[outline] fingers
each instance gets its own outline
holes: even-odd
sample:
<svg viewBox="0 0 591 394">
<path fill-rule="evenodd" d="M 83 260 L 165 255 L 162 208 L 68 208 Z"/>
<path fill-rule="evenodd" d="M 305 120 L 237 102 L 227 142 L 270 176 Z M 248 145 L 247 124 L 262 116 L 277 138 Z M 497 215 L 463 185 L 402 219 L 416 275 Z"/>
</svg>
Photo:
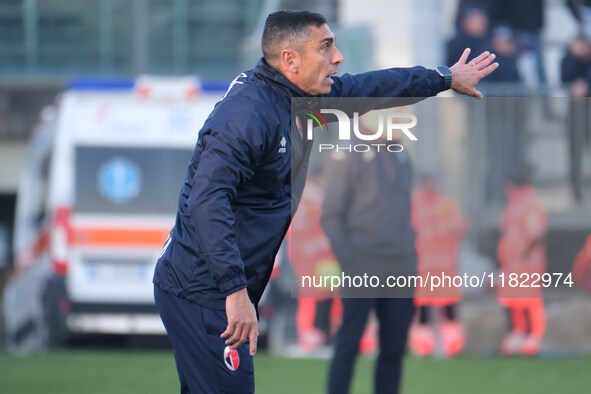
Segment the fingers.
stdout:
<svg viewBox="0 0 591 394">
<path fill-rule="evenodd" d="M 479 71 L 484 69 L 490 65 L 494 60 L 496 57 L 496 55 L 494 54 L 490 54 L 490 55 L 481 60 L 480 62 L 474 61 L 476 67 Z"/>
<path fill-rule="evenodd" d="M 242 324 L 244 325 L 236 324 L 229 324 L 227 329 L 219 336 L 222 338 L 228 338 L 225 342 L 225 344 L 230 346 L 235 349 L 239 348 L 239 347 L 245 343 L 248 338 L 250 345 L 250 354 L 253 355 L 256 353 L 257 349 L 258 332 L 257 328 L 257 324 Z"/>
<path fill-rule="evenodd" d="M 471 51 L 470 48 L 466 48 L 462 54 L 459 60 L 458 59 L 458 63 L 465 64 L 467 61 L 469 55 Z"/>
<path fill-rule="evenodd" d="M 499 67 L 499 63 L 493 63 L 496 57 L 496 55 L 486 51 L 482 53 L 469 62 L 467 60 L 471 49 L 466 49 L 457 63 L 450 67 L 453 73 L 452 84 L 451 88 L 458 93 L 470 96 L 480 100 L 484 95 L 474 87 L 483 78 L 490 74 Z"/>
<path fill-rule="evenodd" d="M 248 329 L 246 331 L 242 325 L 237 324 L 230 333 L 228 329 L 220 336 L 223 338 L 228 337 L 225 342 L 225 344 L 231 346 L 235 349 L 239 347 L 246 341 L 248 333 Z M 225 337 L 222 335 L 229 333 Z"/>
<path fill-rule="evenodd" d="M 236 326 L 235 322 L 229 322 L 229 323 L 226 329 L 220 336 L 222 339 L 230 337 L 234 332 L 235 330 L 235 326 Z"/>
<path fill-rule="evenodd" d="M 252 327 L 249 334 L 250 351 L 250 355 L 253 356 L 256 354 L 257 349 L 258 331 L 256 327 Z"/>
<path fill-rule="evenodd" d="M 249 298 L 246 288 L 230 293 L 226 298 L 226 312 L 228 324 L 227 329 L 219 336 L 225 340 L 225 344 L 230 346 L 235 349 L 240 348 L 248 339 L 255 344 L 251 349 L 251 354 L 256 353 L 257 327 L 257 319 L 255 309 Z"/>
<path fill-rule="evenodd" d="M 499 64 L 498 63 L 494 63 L 489 65 L 488 66 L 481 70 L 482 77 L 484 77 L 488 75 L 498 68 L 499 66 Z"/>
<path fill-rule="evenodd" d="M 472 89 L 462 94 L 472 97 L 476 99 L 481 99 L 483 98 L 483 94 L 479 91 L 474 88 L 472 88 Z"/>
<path fill-rule="evenodd" d="M 489 53 L 491 52 L 485 51 L 472 60 L 471 63 L 473 62 L 475 66 L 476 65 L 477 66 L 488 57 L 492 54 Z"/>
</svg>

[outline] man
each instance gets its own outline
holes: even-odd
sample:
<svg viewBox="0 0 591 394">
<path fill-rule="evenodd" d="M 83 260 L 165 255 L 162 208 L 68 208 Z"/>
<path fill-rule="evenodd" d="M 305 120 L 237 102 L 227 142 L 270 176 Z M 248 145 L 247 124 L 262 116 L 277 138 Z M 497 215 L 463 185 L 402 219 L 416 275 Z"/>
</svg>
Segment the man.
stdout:
<svg viewBox="0 0 591 394">
<path fill-rule="evenodd" d="M 311 144 L 291 136 L 290 103 L 291 97 L 332 96 L 432 96 L 449 87 L 463 94 L 481 97 L 474 84 L 495 69 L 494 56 L 485 52 L 466 65 L 468 50 L 451 70 L 453 76 L 440 76 L 437 72 L 419 67 L 399 70 L 393 69 L 351 76 L 334 77 L 343 58 L 334 45 L 334 37 L 323 16 L 305 11 L 281 11 L 268 16 L 262 38 L 263 57 L 253 70 L 243 73 L 233 81 L 226 95 L 216 106 L 202 128 L 180 195 L 176 222 L 156 267 L 154 278 L 156 304 L 173 345 L 182 392 L 237 393 L 254 391 L 253 357 L 257 346 L 257 321 L 255 309 L 270 276 L 275 255 L 287 229 L 303 188 Z"/>
<path fill-rule="evenodd" d="M 561 76 L 562 82 L 568 84 L 570 97 L 566 129 L 568 133 L 569 149 L 569 171 L 572 195 L 579 203 L 582 199 L 584 187 L 582 167 L 585 149 L 591 139 L 591 117 L 589 107 L 589 102 L 586 98 L 591 96 L 591 38 L 581 34 L 574 38 L 568 46 L 567 52 L 561 62 Z"/>
<path fill-rule="evenodd" d="M 378 277 L 381 284 L 386 283 L 388 277 L 404 277 L 415 276 L 417 272 L 417 256 L 415 248 L 415 234 L 411 225 L 411 201 L 412 171 L 410 159 L 405 150 L 395 153 L 382 149 L 378 151 L 356 152 L 335 151 L 327 161 L 325 169 L 325 195 L 321 223 L 331 244 L 344 275 L 352 277 Z M 329 371 L 328 394 L 344 394 L 349 392 L 360 341 L 370 313 L 374 311 L 379 323 L 379 353 L 376 359 L 374 393 L 397 393 L 399 389 L 403 358 L 409 325 L 414 314 L 413 295 L 415 289 L 407 288 L 369 287 L 341 288 L 343 311 L 342 323 L 336 335 L 335 348 Z M 400 143 L 399 137 L 393 136 L 392 144 Z"/>
<path fill-rule="evenodd" d="M 309 169 L 305 189 L 301 197 L 297 215 L 292 222 L 286 238 L 288 242 L 288 257 L 297 278 L 312 272 L 339 272 L 338 264 L 332 252 L 329 242 L 320 225 L 320 219 L 323 196 L 323 179 L 320 166 L 313 166 Z M 296 320 L 298 346 L 305 351 L 310 352 L 330 342 L 331 334 L 331 319 L 338 311 L 337 303 L 333 303 L 329 290 L 322 288 L 302 289 L 298 297 Z M 297 244 L 292 246 L 292 240 L 297 240 Z"/>
<path fill-rule="evenodd" d="M 411 216 L 412 226 L 416 233 L 416 248 L 418 259 L 418 273 L 425 279 L 430 275 L 454 277 L 457 273 L 459 245 L 469 227 L 469 222 L 454 199 L 439 193 L 437 177 L 432 173 L 426 173 L 421 176 L 419 187 L 411 195 L 412 212 Z M 442 348 L 444 356 L 452 356 L 457 354 L 463 349 L 465 333 L 457 314 L 457 306 L 462 295 L 461 288 L 453 286 L 443 286 L 433 290 L 420 287 L 416 289 L 414 302 L 418 316 L 417 323 L 411 326 L 409 336 L 409 344 L 415 355 L 425 356 L 432 354 L 435 349 L 436 331 L 442 340 Z M 438 322 L 435 318 L 435 314 L 441 312 L 441 318 Z"/>
<path fill-rule="evenodd" d="M 507 203 L 500 216 L 500 237 L 497 249 L 497 254 L 500 265 L 500 270 L 506 279 L 504 285 L 496 287 L 500 302 L 509 311 L 512 330 L 504 338 L 500 351 L 502 355 L 522 354 L 531 356 L 539 353 L 546 325 L 542 287 L 525 286 L 530 283 L 534 283 L 535 277 L 540 278 L 545 271 L 546 265 L 546 253 L 545 236 L 547 229 L 547 217 L 545 209 L 534 188 L 528 184 L 524 170 L 518 170 L 506 183 Z M 525 277 L 530 279 L 522 286 L 510 286 L 508 281 L 517 279 L 518 283 L 523 283 Z"/>
<path fill-rule="evenodd" d="M 325 197 L 321 222 L 345 276 L 379 278 L 378 286 L 341 287 L 343 310 L 343 319 L 335 340 L 335 349 L 329 371 L 328 394 L 348 393 L 361 338 L 370 313 L 374 311 L 379 323 L 379 351 L 375 368 L 374 393 L 397 393 L 400 389 L 404 353 L 409 327 L 415 311 L 414 305 L 424 306 L 430 304 L 446 305 L 457 301 L 457 289 L 449 288 L 433 292 L 413 287 L 410 280 L 399 287 L 384 285 L 392 278 L 408 279 L 419 274 L 425 279 L 428 270 L 433 275 L 454 274 L 458 242 L 467 226 L 456 204 L 448 198 L 436 194 L 436 185 L 433 177 L 423 177 L 422 189 L 411 195 L 413 175 L 411 161 L 404 150 L 394 153 L 383 149 L 361 152 L 334 151 L 325 167 Z M 447 320 L 442 326 L 445 352 L 458 352 L 463 344 L 459 327 Z M 420 343 L 422 355 L 430 354 L 435 344 L 433 338 L 423 334 Z M 375 126 L 364 126 L 369 134 L 373 134 Z M 400 143 L 399 137 L 393 135 L 392 144 Z M 413 304 L 413 295 L 419 296 L 418 303 Z M 422 261 L 417 265 L 417 252 Z"/>
</svg>

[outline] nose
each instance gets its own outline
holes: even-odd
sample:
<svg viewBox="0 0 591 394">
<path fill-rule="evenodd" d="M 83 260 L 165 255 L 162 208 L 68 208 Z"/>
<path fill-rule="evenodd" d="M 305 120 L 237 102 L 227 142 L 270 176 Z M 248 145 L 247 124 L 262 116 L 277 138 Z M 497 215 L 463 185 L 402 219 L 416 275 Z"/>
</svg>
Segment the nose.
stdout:
<svg viewBox="0 0 591 394">
<path fill-rule="evenodd" d="M 333 64 L 342 64 L 344 60 L 343 56 L 342 55 L 338 49 L 334 45 Z"/>
</svg>

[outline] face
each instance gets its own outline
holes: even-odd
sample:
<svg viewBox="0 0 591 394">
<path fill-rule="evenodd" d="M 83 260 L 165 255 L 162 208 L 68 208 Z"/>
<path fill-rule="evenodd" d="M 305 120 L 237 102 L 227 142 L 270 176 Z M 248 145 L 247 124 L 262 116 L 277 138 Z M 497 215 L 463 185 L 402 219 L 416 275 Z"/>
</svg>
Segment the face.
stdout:
<svg viewBox="0 0 591 394">
<path fill-rule="evenodd" d="M 343 62 L 343 58 L 341 54 L 334 44 L 334 35 L 326 24 L 319 27 L 310 26 L 310 35 L 308 40 L 297 52 L 297 57 L 295 65 L 296 71 L 292 80 L 295 84 L 307 93 L 313 95 L 329 94 L 333 83 L 330 76 L 336 74 L 338 70 L 338 65 Z"/>
<path fill-rule="evenodd" d="M 505 37 L 495 37 L 492 42 L 493 48 L 496 54 L 499 54 L 507 57 L 511 56 L 515 54 L 515 46 L 514 42 L 511 38 Z"/>
<path fill-rule="evenodd" d="M 482 37 L 486 34 L 488 27 L 488 19 L 485 13 L 478 11 L 473 11 L 464 17 L 463 25 L 464 31 L 469 35 L 473 37 Z"/>
</svg>

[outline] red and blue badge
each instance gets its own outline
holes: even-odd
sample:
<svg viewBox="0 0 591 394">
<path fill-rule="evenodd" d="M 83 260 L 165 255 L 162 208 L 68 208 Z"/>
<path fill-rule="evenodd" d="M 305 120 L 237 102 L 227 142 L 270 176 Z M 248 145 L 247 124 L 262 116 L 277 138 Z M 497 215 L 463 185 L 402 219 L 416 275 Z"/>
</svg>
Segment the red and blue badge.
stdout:
<svg viewBox="0 0 591 394">
<path fill-rule="evenodd" d="M 230 346 L 226 346 L 224 350 L 224 361 L 227 368 L 231 371 L 235 371 L 239 368 L 240 360 L 238 352 Z"/>
</svg>

